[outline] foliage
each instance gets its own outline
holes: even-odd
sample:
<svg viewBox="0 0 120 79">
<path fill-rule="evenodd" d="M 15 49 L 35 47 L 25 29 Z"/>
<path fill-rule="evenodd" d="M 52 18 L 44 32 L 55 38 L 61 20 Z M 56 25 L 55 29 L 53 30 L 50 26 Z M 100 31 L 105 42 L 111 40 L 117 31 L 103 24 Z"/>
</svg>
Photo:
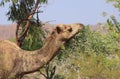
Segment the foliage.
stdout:
<svg viewBox="0 0 120 79">
<path fill-rule="evenodd" d="M 56 59 L 57 59 L 61 60 L 56 62 L 60 63 L 60 62 L 62 63 L 57 65 L 60 65 L 60 70 L 58 67 L 59 72 L 58 73 L 64 76 L 64 79 L 75 79 L 79 78 L 84 79 L 113 79 L 120 78 L 119 76 L 120 72 L 119 69 L 120 71 L 120 37 L 119 33 L 120 34 L 114 25 L 116 25 L 109 20 L 109 23 L 108 21 L 107 24 L 103 24 L 101 27 L 106 31 L 105 33 L 97 31 L 91 31 L 89 27 L 90 26 L 86 26 L 84 30 L 75 36 L 73 39 L 68 42 L 66 46 L 62 46 L 62 50 L 58 53 L 60 53 Z M 60 73 L 61 72 L 63 73 Z"/>
<path fill-rule="evenodd" d="M 32 10 L 35 5 L 36 0 L 3 0 L 1 2 L 0 1 L 1 5 L 3 5 L 8 2 L 11 3 L 10 8 L 7 14 L 8 16 L 8 20 L 10 20 L 14 22 L 14 21 L 17 22 L 20 20 L 27 20 L 27 18 L 30 14 Z M 47 3 L 47 0 L 40 0 L 39 4 L 46 3 Z"/>
<path fill-rule="evenodd" d="M 117 32 L 120 33 L 120 23 L 116 20 L 115 16 L 111 16 L 111 18 L 107 20 L 107 23 L 109 27 L 109 29 L 115 31 L 113 32 Z"/>
<path fill-rule="evenodd" d="M 5 4 L 5 3 L 9 2 L 16 3 L 23 2 L 24 1 L 28 3 L 26 4 L 33 4 L 33 2 L 37 1 L 35 0 L 1 0 L 0 2 L 0 6 L 4 6 Z M 40 0 L 41 2 L 39 3 L 47 3 L 47 0 Z"/>
<path fill-rule="evenodd" d="M 114 7 L 119 9 L 120 12 L 120 0 L 107 0 L 107 2 L 112 2 Z"/>
<path fill-rule="evenodd" d="M 18 2 L 16 3 L 12 2 L 12 6 L 11 4 L 10 9 L 7 14 L 9 16 L 8 19 L 9 20 L 15 21 L 22 20 L 27 20 L 27 18 L 30 14 L 32 10 L 35 5 L 35 0 L 24 0 L 24 2 L 20 1 L 22 2 Z M 36 18 L 32 19 L 35 20 L 35 19 Z M 43 11 L 38 11 L 41 12 Z M 41 0 L 41 2 L 42 2 L 42 1 Z"/>
<path fill-rule="evenodd" d="M 120 60 L 116 58 L 112 58 L 112 60 L 110 57 L 106 57 L 105 55 L 101 53 L 102 54 L 96 55 L 97 54 L 90 52 L 92 53 L 87 54 L 83 53 L 80 53 L 76 56 L 70 56 L 68 60 L 65 62 L 70 62 L 66 64 L 67 63 L 64 63 L 65 65 L 62 64 L 61 67 L 62 67 L 64 71 L 62 72 L 62 70 L 60 70 L 61 73 L 59 74 L 66 74 L 63 76 L 67 77 L 64 79 L 77 79 L 79 78 L 84 79 L 88 78 L 86 79 L 114 79 L 119 78 L 120 70 L 119 72 L 120 66 L 119 68 L 120 62 Z"/>
<path fill-rule="evenodd" d="M 27 36 L 23 42 L 23 45 L 21 47 L 22 49 L 29 50 L 34 50 L 38 49 L 42 47 L 44 42 L 43 41 L 45 38 L 45 31 L 43 31 L 42 32 L 41 27 L 34 26 L 30 26 L 30 29 L 28 31 Z"/>
<path fill-rule="evenodd" d="M 41 4 L 46 4 L 48 0 L 2 0 L 0 3 L 1 3 L 1 5 L 3 5 L 4 6 L 5 3 L 9 2 L 11 4 L 9 8 L 10 8 L 7 14 L 8 15 L 8 20 L 10 20 L 17 23 L 17 29 L 16 29 L 16 41 L 17 41 L 17 43 L 21 47 L 22 46 L 22 48 L 27 49 L 26 45 L 25 48 L 24 48 L 24 46 L 21 45 L 23 44 L 23 41 L 25 43 L 24 45 L 27 44 L 25 41 L 27 41 L 29 43 L 29 42 L 34 42 L 32 40 L 36 41 L 37 40 L 38 41 L 38 40 L 41 41 L 39 40 L 40 38 L 38 36 L 41 36 L 41 39 L 43 39 L 43 37 L 42 37 L 43 33 L 41 32 L 41 28 L 38 28 L 38 27 L 41 27 L 42 25 L 39 19 L 39 16 L 38 13 L 41 13 L 42 11 L 40 10 Z M 29 34 L 29 33 L 32 33 L 32 31 L 34 31 L 34 34 Z M 32 16 L 36 14 L 36 17 Z M 33 46 L 30 44 L 29 49 L 30 49 L 30 46 Z M 39 33 L 41 33 L 41 34 L 38 34 L 38 31 L 39 31 Z M 35 32 L 35 29 L 37 32 Z M 32 36 L 32 35 L 35 35 L 35 36 Z M 38 34 L 38 36 L 36 36 Z M 34 40 L 33 38 L 35 38 Z M 30 40 L 28 41 L 28 39 Z M 34 47 L 33 49 L 35 49 Z M 40 29 L 38 30 L 38 29 Z M 28 32 L 28 31 L 30 31 Z M 35 33 L 37 33 L 35 34 Z M 29 36 L 27 37 L 27 36 Z M 32 40 L 31 40 L 32 39 Z M 38 43 L 39 44 L 39 43 Z"/>
<path fill-rule="evenodd" d="M 40 70 L 40 74 L 42 75 L 47 79 L 53 79 L 55 76 L 56 66 L 52 67 L 52 66 L 54 66 L 49 63 L 48 63 L 44 66 L 45 67 Z M 57 77 L 59 77 L 58 74 Z"/>
<path fill-rule="evenodd" d="M 86 26 L 84 30 L 78 34 L 71 40 L 70 40 L 64 48 L 64 50 L 63 48 L 60 52 L 60 56 L 59 54 L 58 59 L 65 58 L 72 54 L 76 55 L 75 54 L 74 52 L 82 52 L 87 54 L 91 52 L 93 52 L 97 54 L 102 53 L 106 55 L 106 54 L 110 54 L 116 51 L 119 51 L 120 50 L 120 46 L 119 42 L 120 38 L 119 33 L 113 32 L 111 31 L 106 34 L 99 33 L 98 31 L 90 31 L 90 30 L 89 26 Z"/>
</svg>

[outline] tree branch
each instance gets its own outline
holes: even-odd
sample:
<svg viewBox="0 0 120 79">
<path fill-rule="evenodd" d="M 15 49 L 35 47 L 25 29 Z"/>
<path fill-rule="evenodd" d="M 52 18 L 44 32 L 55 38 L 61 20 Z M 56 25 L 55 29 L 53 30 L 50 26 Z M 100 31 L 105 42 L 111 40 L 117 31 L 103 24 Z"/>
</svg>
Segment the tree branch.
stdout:
<svg viewBox="0 0 120 79">
<path fill-rule="evenodd" d="M 27 34 L 27 32 L 30 26 L 30 21 L 32 18 L 34 14 L 37 9 L 40 2 L 40 0 L 37 0 L 37 1 L 34 8 L 33 9 L 27 19 L 28 19 L 26 23 L 25 28 L 21 36 L 18 38 L 18 32 L 17 32 L 16 33 L 17 37 L 16 35 L 17 45 L 21 47 L 22 44 L 24 39 L 25 39 L 25 38 Z M 18 30 L 20 26 L 20 25 L 23 21 L 21 19 L 20 23 L 19 21 L 16 29 L 16 31 L 19 31 Z"/>
</svg>

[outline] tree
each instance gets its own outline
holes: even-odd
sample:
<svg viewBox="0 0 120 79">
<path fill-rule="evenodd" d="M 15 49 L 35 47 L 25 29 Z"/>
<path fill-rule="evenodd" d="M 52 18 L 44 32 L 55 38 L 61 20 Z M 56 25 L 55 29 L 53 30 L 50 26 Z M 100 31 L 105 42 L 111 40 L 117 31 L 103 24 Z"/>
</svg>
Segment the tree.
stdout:
<svg viewBox="0 0 120 79">
<path fill-rule="evenodd" d="M 40 11 L 41 4 L 45 4 L 49 1 L 47 0 L 2 0 L 0 4 L 1 5 L 5 6 L 3 5 L 8 2 L 12 4 L 10 7 L 10 9 L 7 14 L 8 16 L 8 20 L 10 20 L 17 23 L 16 34 L 16 39 L 18 46 L 19 46 L 21 47 L 24 41 L 26 36 L 29 36 L 33 34 L 29 34 L 35 29 L 36 31 L 36 28 L 40 28 L 38 29 L 41 30 L 41 28 L 36 26 L 42 26 L 40 21 L 39 20 L 38 13 L 40 13 L 43 11 Z M 36 14 L 37 17 L 36 18 L 32 16 Z M 32 29 L 32 30 L 30 29 L 31 27 Z M 42 33 L 41 31 L 40 34 Z"/>
</svg>

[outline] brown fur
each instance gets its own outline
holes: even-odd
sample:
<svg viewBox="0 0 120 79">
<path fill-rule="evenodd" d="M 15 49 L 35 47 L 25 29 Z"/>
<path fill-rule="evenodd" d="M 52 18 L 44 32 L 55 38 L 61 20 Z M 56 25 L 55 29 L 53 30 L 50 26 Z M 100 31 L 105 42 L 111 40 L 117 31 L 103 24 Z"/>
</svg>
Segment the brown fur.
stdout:
<svg viewBox="0 0 120 79">
<path fill-rule="evenodd" d="M 32 51 L 28 51 L 20 49 L 17 45 L 11 42 L 6 40 L 0 41 L 0 79 L 12 79 L 16 78 L 20 79 L 26 74 L 27 74 L 37 71 L 45 64 L 54 58 L 57 54 L 57 52 L 65 42 L 71 38 L 77 33 L 78 33 L 79 30 L 83 29 L 84 26 L 81 24 L 78 23 L 74 24 L 67 24 L 69 25 L 62 24 L 56 25 L 55 29 L 53 31 L 50 36 L 46 39 L 46 42 L 44 46 L 39 50 Z"/>
</svg>

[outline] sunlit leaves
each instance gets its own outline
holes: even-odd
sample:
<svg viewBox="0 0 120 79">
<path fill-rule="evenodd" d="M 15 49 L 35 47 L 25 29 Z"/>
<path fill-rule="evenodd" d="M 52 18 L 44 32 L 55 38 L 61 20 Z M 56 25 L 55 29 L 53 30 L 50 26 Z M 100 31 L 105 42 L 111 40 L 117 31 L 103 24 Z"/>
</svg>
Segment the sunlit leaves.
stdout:
<svg viewBox="0 0 120 79">
<path fill-rule="evenodd" d="M 17 0 L 1 0 L 0 2 L 0 6 L 4 6 L 5 3 L 12 2 L 17 3 L 19 1 Z"/>
<path fill-rule="evenodd" d="M 45 32 L 44 33 L 41 29 L 41 27 L 38 27 L 34 25 L 30 26 L 30 29 L 28 31 L 27 36 L 23 42 L 23 44 L 21 48 L 25 49 L 26 50 L 34 50 L 38 49 L 42 47 L 44 42 L 42 41 L 46 38 L 44 38 Z"/>
<path fill-rule="evenodd" d="M 107 0 L 107 2 L 112 2 L 115 8 L 118 8 L 120 12 L 120 0 Z"/>
<path fill-rule="evenodd" d="M 46 4 L 47 2 L 47 0 L 2 0 L 1 3 L 1 5 L 3 5 L 8 2 L 12 5 L 9 6 L 9 11 L 7 12 L 8 18 L 8 20 L 10 20 L 14 22 L 19 23 L 19 21 L 23 21 L 22 22 L 18 28 L 17 32 L 18 31 L 19 32 L 17 36 L 19 37 L 24 33 L 21 33 L 25 31 L 23 30 L 27 27 L 25 27 L 27 22 L 28 22 L 28 18 L 31 14 L 34 15 L 34 14 L 37 15 L 35 14 L 39 15 L 37 14 L 41 11 L 40 8 L 41 4 Z M 33 16 L 29 21 L 30 22 L 29 29 L 27 32 L 27 36 L 25 38 L 22 48 L 28 50 L 34 50 L 40 48 L 42 46 L 44 37 L 44 33 L 42 32 L 41 27 L 42 26 L 40 21 L 38 17 Z M 34 11 L 34 8 L 38 8 L 36 9 Z M 37 7 L 36 5 L 37 3 Z"/>
<path fill-rule="evenodd" d="M 110 30 L 114 30 L 113 27 L 114 26 L 112 22 L 108 19 L 107 22 L 108 25 Z"/>
<path fill-rule="evenodd" d="M 8 19 L 9 20 L 10 20 L 14 22 L 15 21 L 16 22 L 21 19 L 26 19 L 27 16 L 28 18 L 28 16 L 35 5 L 35 3 L 38 1 L 36 0 L 4 0 L 0 1 L 0 3 L 1 7 L 3 5 L 4 7 L 4 3 L 5 5 L 8 1 L 11 5 L 9 6 L 10 8 L 8 12 L 7 11 Z M 41 6 L 41 4 L 47 4 L 48 0 L 40 0 L 39 6 Z"/>
<path fill-rule="evenodd" d="M 17 3 L 19 1 L 17 0 L 12 0 L 13 3 Z"/>
<path fill-rule="evenodd" d="M 42 3 L 48 3 L 48 0 L 41 0 Z"/>
</svg>

